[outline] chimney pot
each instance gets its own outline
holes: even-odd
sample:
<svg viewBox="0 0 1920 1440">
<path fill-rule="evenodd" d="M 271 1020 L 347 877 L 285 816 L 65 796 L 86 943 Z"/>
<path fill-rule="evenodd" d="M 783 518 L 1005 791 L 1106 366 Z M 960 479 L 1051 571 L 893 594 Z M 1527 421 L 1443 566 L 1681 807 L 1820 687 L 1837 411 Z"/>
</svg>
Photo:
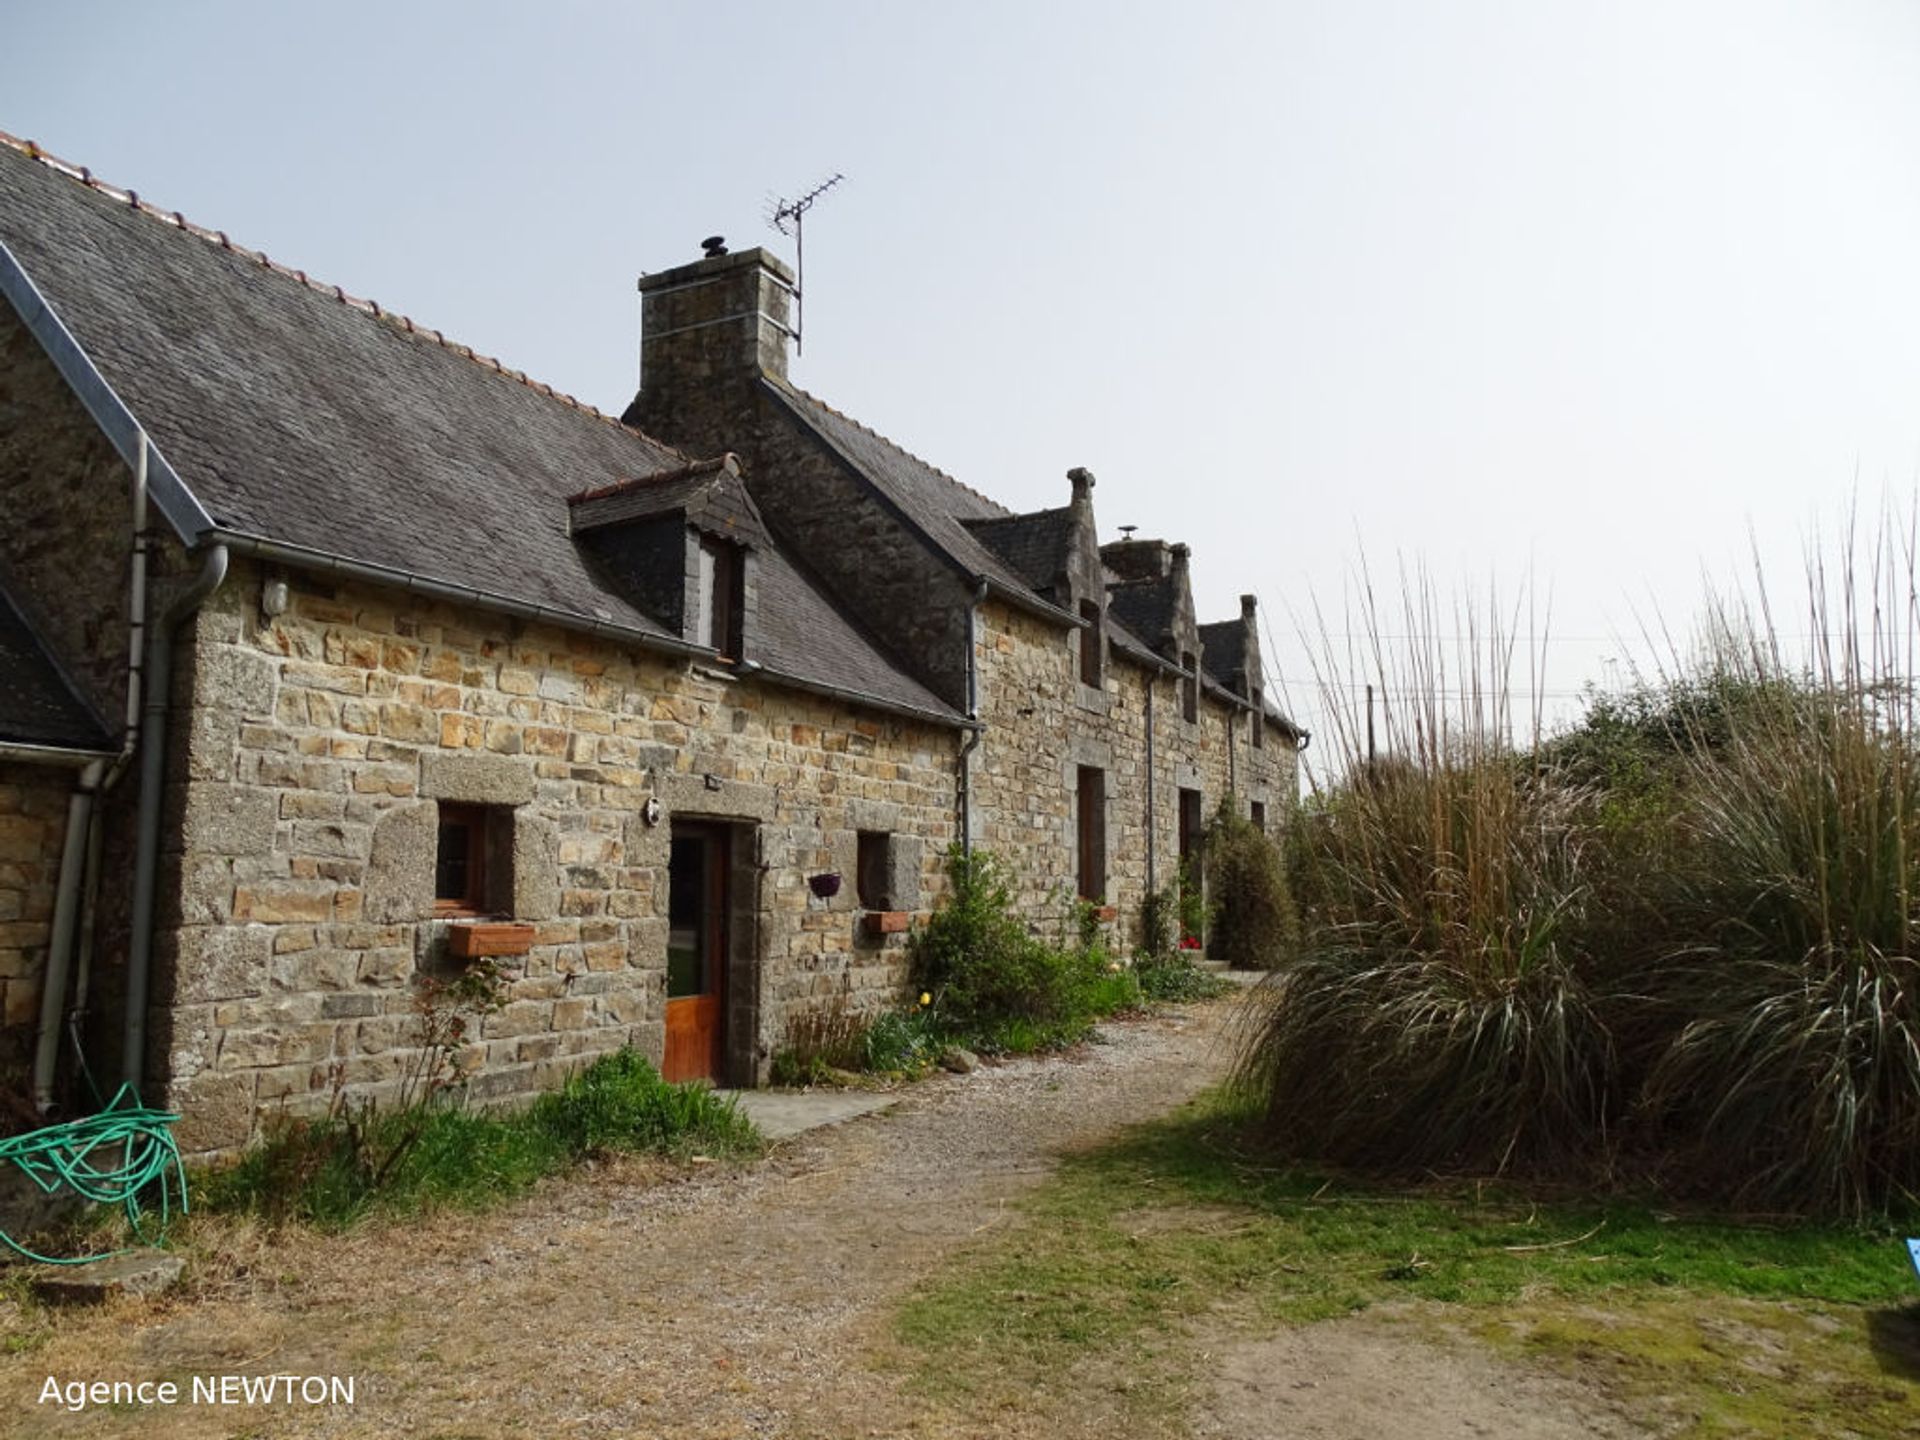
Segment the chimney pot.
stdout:
<svg viewBox="0 0 1920 1440">
<path fill-rule="evenodd" d="M 1067 471 L 1067 477 L 1070 481 L 1073 499 L 1076 503 L 1087 501 L 1096 481 L 1092 473 L 1084 467 L 1076 467 Z"/>
<path fill-rule="evenodd" d="M 715 235 L 704 238 L 701 242 L 704 258 L 716 258 L 729 253 L 723 236 Z"/>
<path fill-rule="evenodd" d="M 1256 614 L 1257 606 L 1257 598 L 1251 594 L 1243 594 L 1240 598 L 1241 611 L 1243 619 L 1252 620 Z"/>
</svg>

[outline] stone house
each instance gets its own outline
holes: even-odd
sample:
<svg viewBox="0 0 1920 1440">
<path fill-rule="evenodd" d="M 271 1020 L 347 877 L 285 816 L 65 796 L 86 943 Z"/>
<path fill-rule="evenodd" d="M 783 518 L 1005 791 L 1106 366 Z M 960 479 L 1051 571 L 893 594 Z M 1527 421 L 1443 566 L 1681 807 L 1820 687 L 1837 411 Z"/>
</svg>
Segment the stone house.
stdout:
<svg viewBox="0 0 1920 1440">
<path fill-rule="evenodd" d="M 714 257 L 643 280 L 644 388 L 623 421 L 603 415 L 375 304 L 351 298 L 7 137 L 0 145 L 0 1063 L 0 1083 L 48 1107 L 69 1094 L 81 1059 L 103 1089 L 124 1076 L 182 1114 L 183 1147 L 207 1154 L 244 1145 L 264 1114 L 324 1106 L 333 1093 L 389 1094 L 414 1058 L 416 981 L 486 957 L 503 967 L 506 997 L 462 1059 L 473 1096 L 503 1099 L 551 1085 L 592 1056 L 632 1042 L 677 1075 L 759 1084 L 797 1018 L 893 1004 L 906 984 L 906 927 L 938 902 L 951 843 L 988 844 L 1010 859 L 1036 922 L 1079 892 L 1123 925 L 1223 799 L 1261 817 L 1292 803 L 1297 732 L 1265 703 L 1255 615 L 1196 625 L 1183 546 L 1097 543 L 1090 476 L 1076 470 L 1062 508 L 1015 516 L 796 389 L 786 380 L 787 271 L 762 252 Z"/>
</svg>

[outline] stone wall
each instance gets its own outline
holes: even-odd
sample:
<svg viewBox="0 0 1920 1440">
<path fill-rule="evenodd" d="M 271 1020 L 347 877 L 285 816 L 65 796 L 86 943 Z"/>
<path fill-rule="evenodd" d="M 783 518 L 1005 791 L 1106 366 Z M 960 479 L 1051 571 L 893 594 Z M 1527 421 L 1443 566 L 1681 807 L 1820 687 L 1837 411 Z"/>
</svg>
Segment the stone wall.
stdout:
<svg viewBox="0 0 1920 1440">
<path fill-rule="evenodd" d="M 1149 888 L 1146 699 L 1153 694 L 1153 889 L 1173 883 L 1179 867 L 1179 788 L 1199 789 L 1206 820 L 1228 794 L 1242 816 L 1254 799 L 1266 803 L 1270 826 L 1283 818 L 1296 799 L 1296 756 L 1271 731 L 1261 749 L 1251 747 L 1247 713 L 1203 691 L 1194 723 L 1182 719 L 1178 678 L 1152 669 L 1110 649 L 1100 691 L 1080 683 L 1075 645 L 1064 633 L 1010 607 L 990 601 L 982 607 L 977 653 L 985 734 L 972 760 L 973 837 L 1008 861 L 1017 882 L 1019 903 L 1034 923 L 1051 924 L 1077 890 L 1077 769 L 1084 764 L 1106 772 L 1106 901 L 1116 909 L 1114 938 L 1126 946 L 1134 943 L 1139 907 Z"/>
<path fill-rule="evenodd" d="M 905 978 L 904 937 L 864 934 L 854 880 L 858 830 L 890 831 L 917 910 L 933 905 L 953 824 L 954 731 L 876 716 L 672 657 L 628 653 L 595 640 L 367 587 L 334 588 L 292 573 L 292 607 L 273 620 L 260 613 L 262 570 L 241 564 L 194 623 L 185 765 L 172 797 L 171 893 L 155 991 L 153 1073 L 170 1076 L 165 1101 L 186 1111 L 184 1145 L 200 1153 L 244 1144 L 261 1112 L 322 1107 L 337 1082 L 360 1094 L 391 1093 L 410 1060 L 416 976 L 446 971 L 446 922 L 431 918 L 438 805 L 452 801 L 494 807 L 510 857 L 512 917 L 536 926 L 532 952 L 512 963 L 505 1007 L 485 1019 L 467 1056 L 472 1094 L 486 1100 L 551 1086 L 592 1056 L 631 1042 L 657 1059 L 663 1040 L 668 848 L 674 817 L 717 817 L 735 826 L 730 1080 L 760 1081 L 792 1018 L 814 1008 L 873 1009 L 896 1000 Z M 847 881 L 829 902 L 812 896 L 806 878 L 833 869 Z M 644 816 L 650 798 L 665 806 L 657 825 Z"/>
<path fill-rule="evenodd" d="M 131 551 L 131 480 L 126 467 L 8 303 L 0 299 L 0 578 L 100 717 L 117 723 L 125 710 L 128 564 Z"/>
<path fill-rule="evenodd" d="M 0 763 L 0 1089 L 26 1096 L 26 1080 L 38 1017 L 55 889 L 75 771 Z"/>
</svg>

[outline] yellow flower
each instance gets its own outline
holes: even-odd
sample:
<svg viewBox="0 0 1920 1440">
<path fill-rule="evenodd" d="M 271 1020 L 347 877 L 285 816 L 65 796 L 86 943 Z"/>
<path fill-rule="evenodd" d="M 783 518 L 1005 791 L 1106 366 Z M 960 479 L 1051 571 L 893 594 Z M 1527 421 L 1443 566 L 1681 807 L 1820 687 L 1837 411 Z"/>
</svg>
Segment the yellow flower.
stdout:
<svg viewBox="0 0 1920 1440">
<path fill-rule="evenodd" d="M 918 1003 L 922 1007 L 930 1006 L 931 998 L 930 994 L 926 992 L 921 992 Z"/>
</svg>

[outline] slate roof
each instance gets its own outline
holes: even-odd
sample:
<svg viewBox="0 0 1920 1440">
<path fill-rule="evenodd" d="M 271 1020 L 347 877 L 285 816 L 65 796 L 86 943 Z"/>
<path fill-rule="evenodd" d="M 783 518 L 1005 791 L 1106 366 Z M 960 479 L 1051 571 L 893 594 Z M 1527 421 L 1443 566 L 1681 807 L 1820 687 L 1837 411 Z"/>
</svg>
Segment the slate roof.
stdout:
<svg viewBox="0 0 1920 1440">
<path fill-rule="evenodd" d="M 1171 576 L 1160 576 L 1111 584 L 1108 589 L 1108 607 L 1124 625 L 1156 651 L 1172 639 L 1175 613 L 1175 594 Z"/>
<path fill-rule="evenodd" d="M 1068 507 L 1022 514 L 964 520 L 962 525 L 992 552 L 1022 575 L 1030 586 L 1041 591 L 1050 587 L 1066 568 L 1074 527 L 1073 510 Z"/>
<path fill-rule="evenodd" d="M 112 749 L 105 726 L 80 699 L 5 592 L 0 589 L 0 742 L 99 753 Z"/>
<path fill-rule="evenodd" d="M 1241 620 L 1198 625 L 1203 667 L 1224 687 L 1238 693 L 1246 663 L 1245 628 Z"/>
<path fill-rule="evenodd" d="M 1001 556 L 970 528 L 973 522 L 1017 519 L 1014 513 L 788 382 L 764 376 L 762 381 L 779 402 L 837 452 L 959 568 L 970 576 L 981 576 L 1009 595 L 1029 600 L 1034 607 L 1065 620 L 1064 613 L 1033 594 L 1033 584 L 1019 568 Z"/>
<path fill-rule="evenodd" d="M 375 305 L 320 286 L 200 229 L 60 170 L 0 136 L 0 239 L 221 529 L 416 575 L 666 640 L 670 632 L 657 619 L 604 587 L 569 535 L 569 496 L 687 466 L 687 456 Z M 955 712 L 871 647 L 825 597 L 803 584 L 786 592 L 806 621 L 768 632 L 758 656 L 770 671 L 947 717 Z"/>
</svg>

